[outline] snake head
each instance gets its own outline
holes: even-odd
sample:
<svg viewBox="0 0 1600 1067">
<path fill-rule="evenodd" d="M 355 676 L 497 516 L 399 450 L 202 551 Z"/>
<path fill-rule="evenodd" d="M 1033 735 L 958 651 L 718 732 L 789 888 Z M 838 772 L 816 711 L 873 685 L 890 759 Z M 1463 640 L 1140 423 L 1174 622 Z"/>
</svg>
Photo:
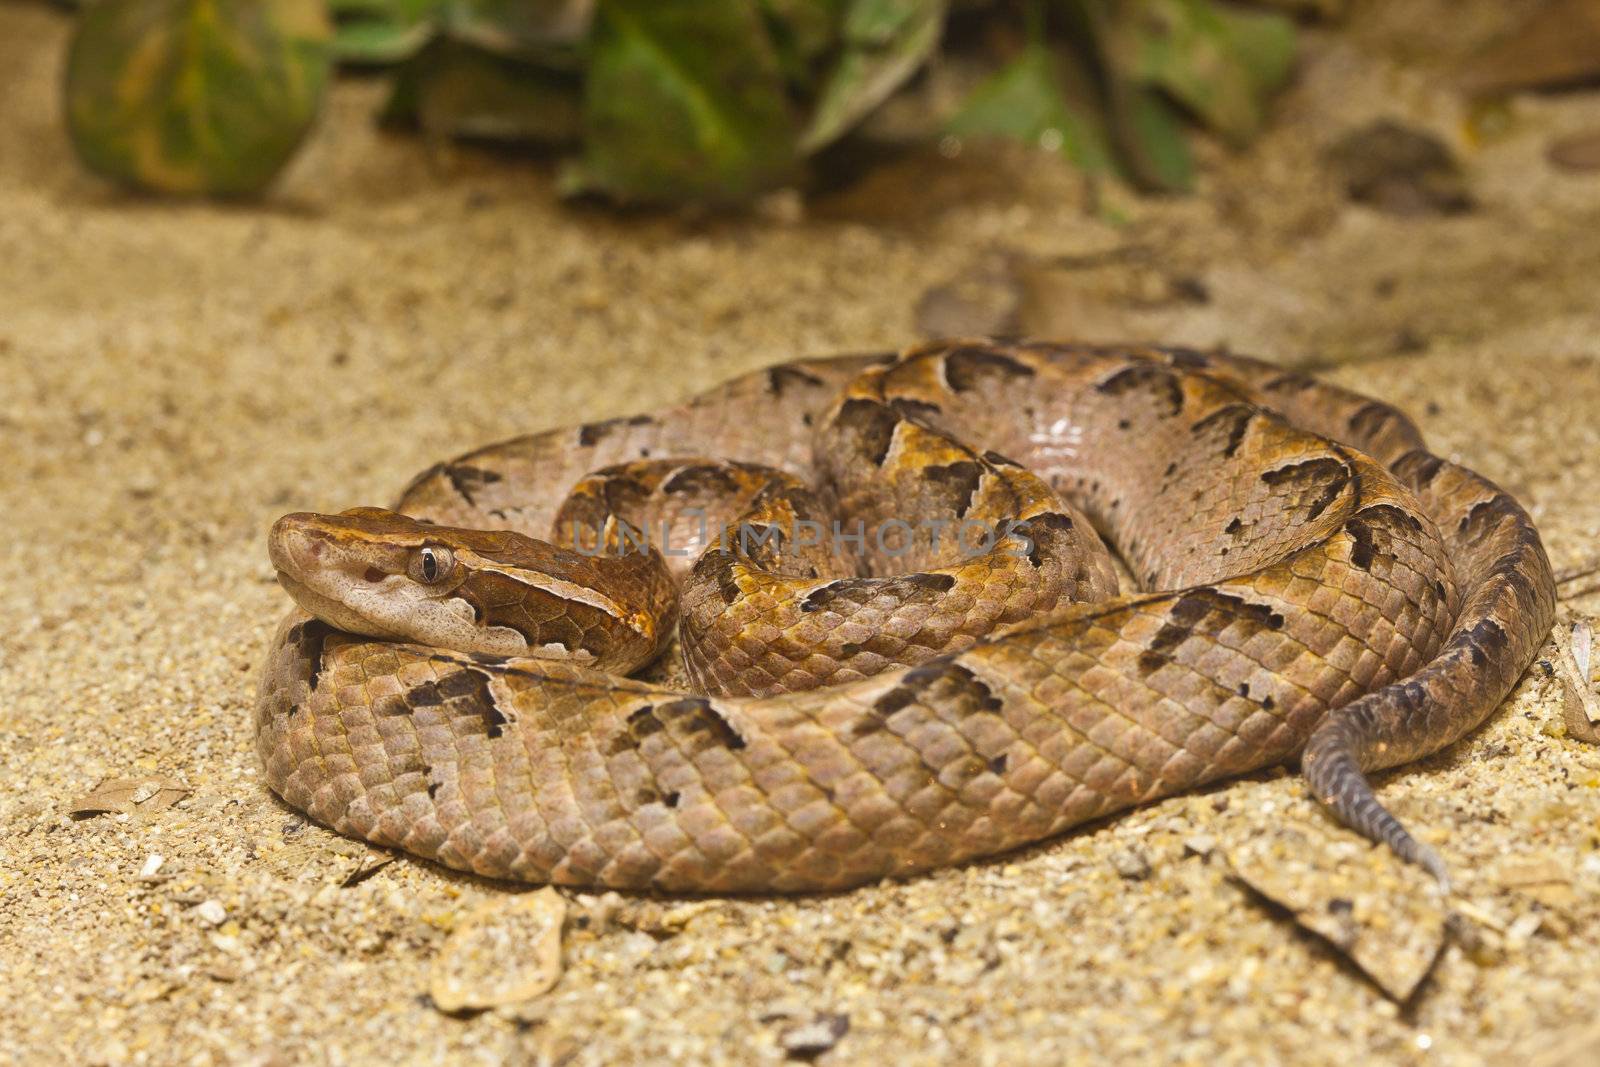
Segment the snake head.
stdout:
<svg viewBox="0 0 1600 1067">
<path fill-rule="evenodd" d="M 268 550 L 280 584 L 303 609 L 341 630 L 370 636 L 447 647 L 466 652 L 512 655 L 527 652 L 527 640 L 515 628 L 485 624 L 478 602 L 464 594 L 479 540 L 501 537 L 427 524 L 385 509 L 362 506 L 336 515 L 296 513 L 279 518 L 268 535 Z"/>
</svg>

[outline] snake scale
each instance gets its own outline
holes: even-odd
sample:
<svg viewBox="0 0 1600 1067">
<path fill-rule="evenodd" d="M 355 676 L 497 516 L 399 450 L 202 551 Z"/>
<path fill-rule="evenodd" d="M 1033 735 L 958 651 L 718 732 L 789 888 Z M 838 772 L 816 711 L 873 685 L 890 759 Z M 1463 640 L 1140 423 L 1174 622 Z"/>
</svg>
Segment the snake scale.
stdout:
<svg viewBox="0 0 1600 1067">
<path fill-rule="evenodd" d="M 1176 348 L 954 340 L 891 354 L 796 361 L 748 374 L 668 409 L 514 438 L 433 467 L 411 482 L 394 509 L 280 519 L 269 544 L 282 582 L 299 604 L 272 639 L 255 708 L 256 745 L 272 790 L 336 831 L 488 876 L 558 884 L 714 892 L 788 892 L 841 888 L 1010 850 L 1133 805 L 1298 757 L 1310 789 L 1342 822 L 1444 878 L 1444 863 L 1377 802 L 1366 774 L 1431 754 L 1480 724 L 1530 663 L 1554 620 L 1554 579 L 1537 531 L 1521 505 L 1485 478 L 1429 452 L 1411 420 L 1390 405 L 1254 359 Z M 745 546 L 716 535 L 735 518 L 764 534 L 785 519 L 836 515 L 994 523 L 993 543 L 957 552 L 919 525 L 891 554 L 869 544 L 806 546 L 793 533 Z M 693 560 L 618 543 L 656 520 L 676 524 L 703 499 L 716 515 Z M 678 600 L 689 689 L 618 674 L 658 654 L 669 634 Z M 563 538 L 557 519 L 581 518 L 598 537 L 593 553 Z"/>
</svg>

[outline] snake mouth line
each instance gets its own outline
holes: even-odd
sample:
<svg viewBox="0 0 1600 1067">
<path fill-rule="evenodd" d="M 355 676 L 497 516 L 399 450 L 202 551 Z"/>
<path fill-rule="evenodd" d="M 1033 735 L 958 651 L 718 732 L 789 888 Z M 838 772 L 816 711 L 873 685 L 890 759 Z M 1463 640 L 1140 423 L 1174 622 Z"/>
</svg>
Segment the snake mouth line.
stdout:
<svg viewBox="0 0 1600 1067">
<path fill-rule="evenodd" d="M 379 626 L 372 620 L 353 611 L 343 602 L 320 593 L 282 570 L 276 570 L 276 581 L 302 609 L 337 629 L 355 634 L 390 639 L 405 640 L 404 636 Z"/>
</svg>

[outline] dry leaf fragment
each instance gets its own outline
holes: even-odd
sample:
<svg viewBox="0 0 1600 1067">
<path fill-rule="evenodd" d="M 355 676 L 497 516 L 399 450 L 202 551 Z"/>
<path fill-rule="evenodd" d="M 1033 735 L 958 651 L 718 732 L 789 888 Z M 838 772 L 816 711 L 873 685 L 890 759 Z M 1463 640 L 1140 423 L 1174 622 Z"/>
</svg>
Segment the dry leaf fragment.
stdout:
<svg viewBox="0 0 1600 1067">
<path fill-rule="evenodd" d="M 192 792 L 188 787 L 171 780 L 159 778 L 137 778 L 133 779 L 105 779 L 88 794 L 73 801 L 68 808 L 69 815 L 81 817 L 113 812 L 122 813 L 133 812 L 154 813 L 169 808 Z"/>
<path fill-rule="evenodd" d="M 507 1005 L 537 997 L 552 988 L 562 972 L 561 949 L 567 900 L 548 886 L 535 892 L 493 900 L 476 909 L 453 931 L 433 963 L 429 993 L 439 1010 L 448 1014 Z"/>
<path fill-rule="evenodd" d="M 1225 852 L 1232 874 L 1261 897 L 1287 910 L 1298 925 L 1324 939 L 1398 1003 L 1405 1003 L 1432 969 L 1446 941 L 1446 916 L 1443 902 L 1424 873 L 1365 843 L 1286 828 L 1256 836 Z"/>
<path fill-rule="evenodd" d="M 1579 740 L 1600 745 L 1600 697 L 1590 679 L 1592 660 L 1592 627 L 1587 619 L 1578 618 L 1568 626 L 1558 625 L 1556 629 L 1557 661 L 1563 693 L 1563 715 L 1569 735 Z"/>
<path fill-rule="evenodd" d="M 351 888 L 369 879 L 395 861 L 395 856 L 373 852 L 363 857 L 343 879 L 340 884 L 341 888 Z"/>
</svg>

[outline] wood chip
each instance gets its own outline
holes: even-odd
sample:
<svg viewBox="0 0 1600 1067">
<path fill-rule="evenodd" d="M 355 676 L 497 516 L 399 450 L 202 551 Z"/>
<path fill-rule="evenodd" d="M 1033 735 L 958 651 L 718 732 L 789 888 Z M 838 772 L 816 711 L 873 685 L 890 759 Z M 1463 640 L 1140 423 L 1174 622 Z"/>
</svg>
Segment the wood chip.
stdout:
<svg viewBox="0 0 1600 1067">
<path fill-rule="evenodd" d="M 154 813 L 169 808 L 192 792 L 189 788 L 177 782 L 160 778 L 105 779 L 88 794 L 73 801 L 68 808 L 69 814 L 80 817 L 109 813 L 127 813 L 131 812 Z"/>
<path fill-rule="evenodd" d="M 535 892 L 493 899 L 470 914 L 451 934 L 432 965 L 429 993 L 436 1007 L 447 1014 L 492 1008 L 532 999 L 551 989 L 562 974 L 562 935 L 567 905 L 565 898 L 548 886 Z"/>
</svg>

